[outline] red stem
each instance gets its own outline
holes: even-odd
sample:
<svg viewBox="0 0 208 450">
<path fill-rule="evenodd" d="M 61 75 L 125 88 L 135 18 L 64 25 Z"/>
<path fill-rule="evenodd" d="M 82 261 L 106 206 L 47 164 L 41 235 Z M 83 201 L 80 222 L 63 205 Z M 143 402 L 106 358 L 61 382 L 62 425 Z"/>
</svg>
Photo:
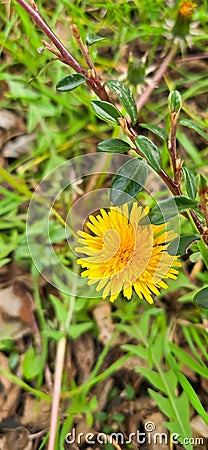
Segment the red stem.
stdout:
<svg viewBox="0 0 208 450">
<path fill-rule="evenodd" d="M 88 72 L 78 63 L 62 43 L 43 19 L 35 3 L 28 4 L 25 0 L 15 0 L 30 16 L 39 27 L 48 37 L 58 50 L 60 52 L 57 56 L 59 60 L 71 67 L 78 73 L 84 75 L 89 86 L 98 96 L 102 100 L 112 103 L 105 89 L 105 88 L 97 77 L 95 79 L 89 76 Z M 169 64 L 176 52 L 178 46 L 173 46 L 170 52 L 163 61 L 152 80 L 151 84 L 140 98 L 137 105 L 138 112 L 146 102 L 154 89 L 157 87 Z M 162 168 L 159 174 L 174 196 L 175 195 L 181 195 L 180 187 L 171 179 Z M 191 212 L 192 217 L 200 233 L 204 233 L 203 226 L 193 210 Z M 132 126 L 128 126 L 129 133 L 132 134 L 132 142 L 137 134 Z M 188 218 L 188 214 L 184 213 L 183 214 Z"/>
<path fill-rule="evenodd" d="M 34 2 L 30 5 L 24 0 L 16 0 L 17 3 L 24 8 L 24 9 L 30 16 L 43 32 L 44 32 L 59 51 L 60 55 L 59 60 L 73 68 L 76 72 L 85 76 L 87 83 L 96 94 L 103 100 L 108 101 L 108 96 L 103 85 L 102 85 L 98 79 L 94 80 L 93 78 L 89 77 L 88 73 L 74 58 L 46 23 L 42 17 L 38 9 L 36 4 Z"/>
</svg>

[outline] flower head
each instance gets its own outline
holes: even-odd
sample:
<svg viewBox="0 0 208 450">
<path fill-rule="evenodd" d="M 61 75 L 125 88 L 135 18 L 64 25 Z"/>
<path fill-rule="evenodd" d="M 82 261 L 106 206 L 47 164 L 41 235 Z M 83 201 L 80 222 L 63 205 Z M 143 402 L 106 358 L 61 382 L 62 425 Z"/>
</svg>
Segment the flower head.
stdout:
<svg viewBox="0 0 208 450">
<path fill-rule="evenodd" d="M 189 1 L 183 0 L 179 5 L 176 21 L 173 30 L 173 34 L 174 36 L 178 36 L 182 38 L 184 38 L 189 35 L 190 30 L 190 26 L 196 5 L 196 4 L 191 1 Z"/>
<path fill-rule="evenodd" d="M 170 19 L 166 19 L 164 28 L 168 31 L 163 34 L 167 40 L 173 40 L 174 44 L 179 44 L 181 49 L 182 54 L 184 54 L 186 47 L 186 43 L 191 48 L 193 36 L 201 34 L 198 28 L 199 22 L 193 21 L 193 17 L 195 9 L 197 4 L 191 1 L 183 0 L 179 4 L 177 8 L 176 16 L 175 20 Z M 175 1 L 174 4 L 175 7 Z"/>
<path fill-rule="evenodd" d="M 194 9 L 197 5 L 197 4 L 191 1 L 188 1 L 184 0 L 180 3 L 178 11 L 178 16 L 181 16 L 187 19 L 192 19 L 193 13 L 194 13 Z"/>
<path fill-rule="evenodd" d="M 122 290 L 124 296 L 129 300 L 132 296 L 133 288 L 139 297 L 144 299 L 153 304 L 153 294 L 159 295 L 159 288 L 166 288 L 167 284 L 161 279 L 166 278 L 176 279 L 178 272 L 173 266 L 180 266 L 180 262 L 177 261 L 177 257 L 170 255 L 167 250 L 168 243 L 178 235 L 174 231 L 167 231 L 166 224 L 158 225 L 154 225 L 149 222 L 148 217 L 149 207 L 142 208 L 136 201 L 132 203 L 131 211 L 126 203 L 120 207 L 111 207 L 107 213 L 103 208 L 97 216 L 90 215 L 86 225 L 91 232 L 78 231 L 78 235 L 82 237 L 77 240 L 84 246 L 74 249 L 78 252 L 86 255 L 86 257 L 81 258 L 77 261 L 85 270 L 81 275 L 89 278 L 88 284 L 93 284 L 98 283 L 96 289 L 98 292 L 103 289 L 102 298 L 110 296 L 110 300 L 114 301 Z"/>
</svg>

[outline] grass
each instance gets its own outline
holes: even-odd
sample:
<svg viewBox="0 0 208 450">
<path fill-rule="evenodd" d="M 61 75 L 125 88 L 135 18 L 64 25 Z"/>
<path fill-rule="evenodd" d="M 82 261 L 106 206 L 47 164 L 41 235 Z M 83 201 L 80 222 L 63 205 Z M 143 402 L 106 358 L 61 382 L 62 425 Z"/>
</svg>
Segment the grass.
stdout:
<svg viewBox="0 0 208 450">
<path fill-rule="evenodd" d="M 20 117 L 25 125 L 25 134 L 32 133 L 33 137 L 28 152 L 22 154 L 17 152 L 10 158 L 4 156 L 4 146 L 0 174 L 1 182 L 0 225 L 1 235 L 0 266 L 7 273 L 15 266 L 15 279 L 19 272 L 32 280 L 32 294 L 35 307 L 35 321 L 39 334 L 39 341 L 30 334 L 27 339 L 22 336 L 23 356 L 14 336 L 8 335 L 0 340 L 1 351 L 10 358 L 10 371 L 0 370 L 24 391 L 51 402 L 52 390 L 45 394 L 47 369 L 52 383 L 59 378 L 62 413 L 59 420 L 54 449 L 63 449 L 65 437 L 79 414 L 86 418 L 88 430 L 95 426 L 96 414 L 103 414 L 102 428 L 110 433 L 113 421 L 108 422 L 106 411 L 99 410 L 99 401 L 93 389 L 109 377 L 115 377 L 126 361 L 136 354 L 149 369 L 138 368 L 137 372 L 143 375 L 146 385 L 146 395 L 151 396 L 168 421 L 166 428 L 181 435 L 181 444 L 184 436 L 191 436 L 190 409 L 207 423 L 206 406 L 199 386 L 195 386 L 183 370 L 184 364 L 197 374 L 199 381 L 208 377 L 207 366 L 207 337 L 204 324 L 207 320 L 207 311 L 192 303 L 195 290 L 208 285 L 208 278 L 203 261 L 192 263 L 189 258 L 189 253 L 183 257 L 183 267 L 176 282 L 170 281 L 168 290 L 162 290 L 155 306 L 151 307 L 138 299 L 135 293 L 130 303 L 121 297 L 111 309 L 111 317 L 115 330 L 106 346 L 100 343 L 98 325 L 92 312 L 100 303 L 101 298 L 89 298 L 93 292 L 91 286 L 83 298 L 83 286 L 79 280 L 77 285 L 70 278 L 73 288 L 72 295 L 64 293 L 63 279 L 58 278 L 59 290 L 46 283 L 41 287 L 38 273 L 27 246 L 26 226 L 28 206 L 35 188 L 54 168 L 78 156 L 95 152 L 98 142 L 112 138 L 123 138 L 123 133 L 120 129 L 104 122 L 95 116 L 90 102 L 98 98 L 84 85 L 69 93 L 58 93 L 55 87 L 59 80 L 73 72 L 70 68 L 58 61 L 48 51 L 36 52 L 45 37 L 23 9 L 15 2 L 11 2 L 11 13 L 8 21 L 5 4 L 0 7 L 1 30 L 0 36 L 1 64 L 0 68 L 1 108 L 12 111 Z M 91 57 L 102 80 L 118 79 L 126 84 L 127 78 L 129 54 L 133 55 L 134 62 L 139 65 L 144 60 L 145 72 L 140 84 L 133 87 L 136 98 L 140 96 L 148 79 L 160 64 L 165 51 L 170 51 L 171 44 L 166 35 L 167 19 L 176 19 L 176 9 L 169 6 L 162 0 L 116 2 L 110 1 L 58 1 L 37 2 L 41 14 L 78 61 L 83 64 L 76 40 L 71 36 L 70 25 L 76 23 L 84 42 L 87 33 L 96 33 L 107 38 L 91 47 Z M 170 118 L 167 102 L 170 89 L 177 89 L 181 94 L 184 104 L 179 118 L 192 120 L 203 129 L 207 129 L 206 101 L 208 89 L 206 44 L 208 39 L 207 0 L 197 4 L 194 15 L 194 21 L 198 21 L 198 34 L 192 36 L 192 47 L 185 46 L 182 54 L 179 48 L 157 89 L 151 95 L 139 113 L 139 122 L 159 126 L 169 132 Z M 97 347 L 97 358 L 86 381 L 79 385 L 78 374 L 68 382 L 66 369 L 62 368 L 56 377 L 55 360 L 62 341 L 62 363 L 66 346 L 85 334 L 89 334 Z M 52 242 L 63 266 L 76 269 L 75 254 L 68 250 L 64 236 L 63 225 L 77 190 L 87 186 L 88 180 L 83 184 L 66 189 L 53 203 L 54 213 L 50 220 Z M 179 153 L 188 167 L 207 176 L 208 151 L 204 138 L 193 131 L 181 126 L 177 135 Z M 40 235 L 44 242 L 44 220 L 40 219 L 31 230 L 37 239 L 33 250 L 43 267 L 49 255 L 41 250 Z M 111 356 L 111 349 L 120 331 L 128 337 L 124 346 L 120 345 L 121 354 L 106 366 L 104 361 Z M 159 141 L 164 169 L 170 176 L 171 170 L 166 146 Z M 193 225 L 181 216 L 180 225 L 182 235 L 194 233 Z M 45 437 L 37 438 L 34 442 L 35 448 L 45 448 L 49 435 L 47 430 Z M 97 178 L 93 186 L 108 186 L 108 180 L 102 176 Z M 191 254 L 199 250 L 196 242 L 191 248 Z M 22 377 L 17 376 L 16 370 L 21 365 Z M 183 404 L 184 409 L 182 418 L 177 414 Z M 190 450 L 194 447 L 189 443 L 184 445 L 185 449 Z M 119 396 L 119 388 L 114 381 L 114 388 Z M 135 390 L 133 397 L 139 397 L 139 392 Z M 140 127 L 139 133 L 149 133 Z M 144 134 L 152 140 L 153 134 Z M 206 250 L 204 246 L 202 252 L 204 259 Z M 52 189 L 56 182 L 53 178 Z"/>
</svg>

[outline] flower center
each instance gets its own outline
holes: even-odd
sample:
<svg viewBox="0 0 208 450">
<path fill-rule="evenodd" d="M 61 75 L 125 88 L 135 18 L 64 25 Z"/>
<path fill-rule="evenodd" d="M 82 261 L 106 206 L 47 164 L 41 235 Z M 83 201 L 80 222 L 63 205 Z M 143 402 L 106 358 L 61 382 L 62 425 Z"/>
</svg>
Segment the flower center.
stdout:
<svg viewBox="0 0 208 450">
<path fill-rule="evenodd" d="M 115 256 L 113 261 L 112 264 L 113 269 L 116 269 L 116 271 L 119 271 L 125 267 L 131 259 L 133 255 L 133 249 L 119 249 L 119 250 Z"/>
</svg>

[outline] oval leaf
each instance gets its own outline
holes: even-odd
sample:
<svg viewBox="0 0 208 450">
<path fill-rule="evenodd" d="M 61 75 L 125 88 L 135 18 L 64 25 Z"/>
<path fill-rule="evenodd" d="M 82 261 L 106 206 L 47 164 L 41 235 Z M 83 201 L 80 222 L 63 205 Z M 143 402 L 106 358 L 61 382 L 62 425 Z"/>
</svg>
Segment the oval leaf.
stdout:
<svg viewBox="0 0 208 450">
<path fill-rule="evenodd" d="M 206 288 L 203 288 L 195 294 L 194 298 L 193 299 L 196 304 L 203 308 L 208 309 L 208 287 L 204 287 Z"/>
<path fill-rule="evenodd" d="M 88 35 L 87 33 L 86 40 L 86 44 L 87 46 L 91 46 L 96 43 L 103 40 L 106 40 L 106 38 L 93 33 L 89 33 Z"/>
<path fill-rule="evenodd" d="M 175 196 L 174 198 L 177 205 L 178 211 L 181 212 L 186 211 L 184 210 L 189 209 L 197 207 L 198 203 L 199 202 L 193 199 L 190 199 L 186 197 L 181 195 L 182 196 Z"/>
<path fill-rule="evenodd" d="M 196 178 L 192 171 L 188 168 L 187 167 L 183 167 L 183 172 L 185 180 L 186 190 L 188 195 L 191 199 L 195 199 L 195 198 L 197 194 L 196 182 Z"/>
<path fill-rule="evenodd" d="M 189 128 L 192 129 L 200 135 L 207 141 L 208 141 L 208 135 L 204 132 L 202 128 L 194 122 L 190 120 L 186 119 L 182 120 L 180 120 L 179 123 L 181 125 Z"/>
<path fill-rule="evenodd" d="M 144 82 L 145 78 L 146 68 L 145 63 L 140 61 L 134 61 L 131 59 L 129 60 L 128 69 L 128 74 L 127 76 L 129 83 L 135 86 Z"/>
<path fill-rule="evenodd" d="M 192 256 L 191 254 L 189 258 L 192 263 L 195 263 L 201 260 L 202 258 L 201 252 L 196 252 L 192 254 Z"/>
<path fill-rule="evenodd" d="M 130 89 L 125 85 L 119 81 L 114 80 L 110 80 L 106 84 L 111 91 L 115 94 L 125 109 L 127 113 L 130 117 L 133 125 L 137 122 L 137 107 L 132 93 Z"/>
<path fill-rule="evenodd" d="M 122 117 L 122 115 L 111 103 L 103 101 L 98 101 L 100 100 L 96 101 L 92 101 L 91 104 L 92 106 L 94 111 L 98 117 L 109 123 L 115 124 L 118 125 L 118 123 L 117 119 L 121 117 Z"/>
<path fill-rule="evenodd" d="M 180 94 L 179 91 L 175 90 L 171 91 L 168 98 L 168 103 L 169 109 L 171 113 L 178 113 L 180 110 L 182 106 L 182 99 Z"/>
<path fill-rule="evenodd" d="M 176 255 L 184 255 L 193 244 L 201 239 L 200 235 L 194 234 L 190 235 L 188 235 L 180 236 L 180 240 L 177 238 L 175 239 L 169 244 L 168 249 L 168 253 L 173 256 Z"/>
<path fill-rule="evenodd" d="M 130 151 L 131 149 L 130 145 L 126 142 L 122 140 L 115 138 L 111 139 L 105 140 L 99 143 L 97 147 L 99 151 L 113 153 L 124 153 Z"/>
<path fill-rule="evenodd" d="M 62 79 L 57 83 L 56 88 L 57 91 L 65 92 L 66 91 L 71 91 L 75 89 L 86 81 L 86 79 L 83 75 L 79 74 L 74 74 L 67 76 Z"/>
<path fill-rule="evenodd" d="M 140 152 L 147 160 L 150 164 L 156 171 L 160 171 L 161 169 L 161 156 L 159 150 L 153 142 L 149 139 L 141 135 L 140 135 L 135 138 L 135 143 L 137 147 Z"/>
<path fill-rule="evenodd" d="M 143 188 L 146 182 L 148 175 L 148 168 L 147 163 L 143 160 L 135 158 L 126 162 L 118 171 L 113 179 L 111 187 L 111 200 L 114 205 L 118 206 L 128 202 L 138 194 Z"/>
<path fill-rule="evenodd" d="M 199 194 L 199 195 L 203 195 L 207 192 L 208 188 L 208 182 L 203 174 L 199 173 L 198 173 L 196 177 L 196 183 Z"/>
<path fill-rule="evenodd" d="M 168 141 L 168 136 L 164 129 L 160 128 L 161 127 L 151 125 L 144 123 L 140 123 L 139 126 L 141 127 L 149 130 L 156 135 L 162 139 L 162 140 L 167 141 Z"/>
<path fill-rule="evenodd" d="M 176 196 L 160 202 L 157 205 L 151 209 L 151 222 L 155 224 L 161 224 L 166 222 L 172 218 L 174 218 L 177 214 L 186 210 L 189 209 L 196 207 L 198 203 L 196 200 L 190 199 L 184 196 Z"/>
</svg>

